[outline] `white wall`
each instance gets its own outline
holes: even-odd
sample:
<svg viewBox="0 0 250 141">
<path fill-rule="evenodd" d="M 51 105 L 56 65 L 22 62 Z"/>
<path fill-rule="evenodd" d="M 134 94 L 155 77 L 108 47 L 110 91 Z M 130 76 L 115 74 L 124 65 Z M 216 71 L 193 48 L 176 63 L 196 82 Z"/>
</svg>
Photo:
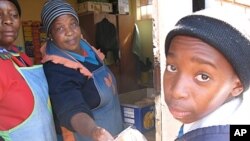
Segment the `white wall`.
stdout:
<svg viewBox="0 0 250 141">
<path fill-rule="evenodd" d="M 154 50 L 154 54 L 158 54 L 155 56 L 158 57 L 161 67 L 161 78 L 164 78 L 163 77 L 163 71 L 165 70 L 166 62 L 165 58 L 164 49 L 165 38 L 169 30 L 174 26 L 177 21 L 177 20 L 186 15 L 192 13 L 192 0 L 154 0 L 153 3 L 155 9 L 153 9 L 154 16 L 153 37 L 153 44 L 156 48 Z M 157 129 L 156 137 L 156 141 L 173 141 L 176 137 L 178 131 L 181 124 L 179 122 L 172 118 L 172 117 L 168 111 L 166 105 L 164 101 L 164 96 L 162 86 L 162 79 L 161 80 L 161 95 L 157 102 L 157 99 L 156 102 L 156 121 L 160 121 L 156 123 Z"/>
</svg>

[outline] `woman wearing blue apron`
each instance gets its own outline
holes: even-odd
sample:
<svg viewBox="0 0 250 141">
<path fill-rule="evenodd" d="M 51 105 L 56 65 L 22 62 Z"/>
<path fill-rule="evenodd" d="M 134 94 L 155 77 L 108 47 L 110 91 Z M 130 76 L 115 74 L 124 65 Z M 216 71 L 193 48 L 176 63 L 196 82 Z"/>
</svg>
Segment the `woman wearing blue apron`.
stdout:
<svg viewBox="0 0 250 141">
<path fill-rule="evenodd" d="M 118 96 L 116 81 L 112 73 L 104 63 L 101 53 L 89 45 L 86 41 L 81 39 L 81 31 L 79 25 L 79 20 L 75 11 L 67 2 L 60 0 L 48 1 L 44 6 L 41 13 L 41 18 L 45 29 L 49 38 L 45 49 L 42 49 L 43 55 L 44 70 L 47 78 L 49 88 L 49 92 L 55 117 L 55 122 L 57 123 L 57 127 L 62 126 L 73 132 L 75 140 L 80 141 L 104 141 L 113 140 L 113 136 L 118 135 L 123 129 L 120 106 Z M 57 128 L 59 134 L 61 128 Z"/>
<path fill-rule="evenodd" d="M 41 65 L 39 65 L 31 67 L 20 67 L 15 64 L 15 62 L 13 62 L 13 63 L 18 71 L 20 73 L 27 83 L 32 92 L 34 100 L 34 105 L 33 110 L 29 117 L 26 119 L 21 123 L 15 127 L 12 128 L 8 130 L 0 131 L 0 135 L 4 140 L 5 141 L 25 141 L 23 140 L 32 141 L 56 141 L 56 137 L 54 124 L 52 114 L 50 100 L 49 102 L 48 89 L 47 82 Z"/>
<path fill-rule="evenodd" d="M 17 47 L 13 45 L 18 36 L 18 32 L 20 28 L 21 20 L 21 10 L 17 0 L 6 0 L 4 1 L 0 1 L 0 9 L 1 13 L 0 22 L 0 141 L 56 141 L 56 136 L 52 113 L 51 106 L 48 94 L 48 85 L 41 65 L 36 66 L 32 66 L 32 63 L 29 57 L 25 54 L 19 51 Z"/>
</svg>

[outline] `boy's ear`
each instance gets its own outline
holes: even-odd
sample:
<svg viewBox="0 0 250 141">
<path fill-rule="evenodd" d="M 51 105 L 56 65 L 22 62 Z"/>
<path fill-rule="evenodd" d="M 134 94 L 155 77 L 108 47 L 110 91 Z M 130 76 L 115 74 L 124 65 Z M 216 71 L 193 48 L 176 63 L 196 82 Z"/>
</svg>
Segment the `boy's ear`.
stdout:
<svg viewBox="0 0 250 141">
<path fill-rule="evenodd" d="M 240 80 L 237 78 L 235 82 L 235 84 L 231 94 L 232 94 L 233 97 L 235 97 L 239 95 L 243 92 L 243 88 L 244 89 L 242 84 Z"/>
</svg>

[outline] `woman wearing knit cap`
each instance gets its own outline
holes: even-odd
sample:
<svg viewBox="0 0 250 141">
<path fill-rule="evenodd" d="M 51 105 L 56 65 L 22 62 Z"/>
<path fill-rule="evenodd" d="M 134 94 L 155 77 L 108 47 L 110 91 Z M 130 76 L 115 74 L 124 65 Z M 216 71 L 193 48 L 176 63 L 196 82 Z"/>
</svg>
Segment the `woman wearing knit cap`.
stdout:
<svg viewBox="0 0 250 141">
<path fill-rule="evenodd" d="M 246 17 L 242 14 L 232 13 L 226 9 L 209 8 L 184 17 L 178 21 L 176 25 L 168 34 L 165 41 L 166 67 L 163 79 L 164 83 L 164 89 L 165 99 L 169 110 L 173 117 L 183 123 L 183 125 L 176 140 L 195 141 L 229 141 L 230 125 L 239 124 L 250 124 L 249 99 L 250 94 L 245 92 L 249 89 L 250 75 L 250 65 L 249 61 L 250 57 L 250 23 Z"/>
<path fill-rule="evenodd" d="M 21 20 L 21 12 L 19 4 L 16 0 L 1 0 L 0 3 L 0 73 L 0 141 L 56 141 L 56 135 L 55 130 L 48 93 L 48 88 L 45 76 L 41 65 L 36 66 L 32 66 L 32 63 L 28 56 L 18 50 L 14 43 L 18 36 L 18 32 L 20 28 Z"/>
<path fill-rule="evenodd" d="M 111 71 L 103 63 L 103 55 L 98 51 L 91 47 L 87 41 L 81 39 L 81 33 L 78 16 L 72 6 L 65 1 L 61 0 L 53 0 L 45 3 L 41 13 L 41 19 L 49 39 L 43 52 L 44 55 L 42 60 L 49 87 L 49 92 L 56 121 L 62 126 L 73 132 L 76 140 L 79 141 L 104 141 L 113 140 L 113 136 L 117 135 L 123 128 L 120 107 L 117 94 L 116 81 Z"/>
</svg>

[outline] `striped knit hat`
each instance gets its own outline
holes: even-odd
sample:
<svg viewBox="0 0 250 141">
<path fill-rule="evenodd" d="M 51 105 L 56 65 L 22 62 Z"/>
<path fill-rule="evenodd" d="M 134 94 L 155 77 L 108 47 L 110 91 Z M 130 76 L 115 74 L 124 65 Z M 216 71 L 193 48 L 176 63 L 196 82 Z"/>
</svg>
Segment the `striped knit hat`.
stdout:
<svg viewBox="0 0 250 141">
<path fill-rule="evenodd" d="M 53 21 L 58 17 L 62 15 L 69 14 L 75 17 L 79 23 L 79 19 L 77 14 L 73 7 L 68 3 L 64 0 L 48 0 L 44 5 L 41 14 L 41 19 L 44 27 L 47 33 L 49 33 L 50 27 Z"/>
<path fill-rule="evenodd" d="M 8 0 L 11 2 L 15 5 L 17 10 L 18 10 L 19 15 L 21 16 L 21 9 L 19 4 L 17 0 Z"/>
<path fill-rule="evenodd" d="M 173 38 L 178 35 L 184 35 L 194 37 L 199 39 L 210 45 L 219 51 L 228 61 L 231 64 L 242 83 L 245 91 L 249 88 L 250 82 L 250 61 L 249 63 L 250 57 L 250 23 L 249 18 L 245 17 L 243 13 L 238 13 L 232 10 L 223 8 L 208 8 L 210 9 L 205 9 L 184 17 L 180 19 L 172 30 L 168 34 L 165 41 L 165 54 L 167 54 L 169 49 L 170 44 Z"/>
</svg>

